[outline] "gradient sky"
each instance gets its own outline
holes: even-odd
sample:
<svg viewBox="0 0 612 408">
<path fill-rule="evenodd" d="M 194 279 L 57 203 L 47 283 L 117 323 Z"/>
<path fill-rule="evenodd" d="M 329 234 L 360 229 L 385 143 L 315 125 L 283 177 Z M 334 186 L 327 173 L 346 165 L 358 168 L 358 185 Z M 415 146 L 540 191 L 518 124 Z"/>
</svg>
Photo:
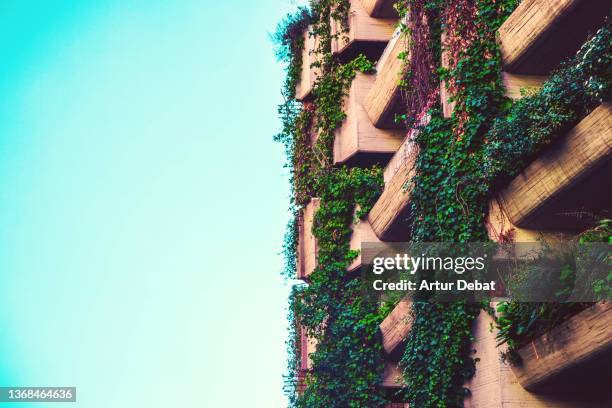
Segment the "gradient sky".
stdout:
<svg viewBox="0 0 612 408">
<path fill-rule="evenodd" d="M 282 262 L 279 252 L 286 220 L 289 190 L 281 147 L 271 140 L 279 125 L 276 113 L 283 73 L 274 57 L 268 35 L 292 5 L 289 0 L 38 0 L 2 0 L 0 7 L 0 263 L 0 386 L 77 386 L 78 403 L 56 406 L 116 408 L 155 407 L 281 407 L 284 402 L 281 387 L 285 368 L 286 300 L 288 289 L 279 274 Z M 43 404 L 0 404 L 24 408 Z"/>
</svg>

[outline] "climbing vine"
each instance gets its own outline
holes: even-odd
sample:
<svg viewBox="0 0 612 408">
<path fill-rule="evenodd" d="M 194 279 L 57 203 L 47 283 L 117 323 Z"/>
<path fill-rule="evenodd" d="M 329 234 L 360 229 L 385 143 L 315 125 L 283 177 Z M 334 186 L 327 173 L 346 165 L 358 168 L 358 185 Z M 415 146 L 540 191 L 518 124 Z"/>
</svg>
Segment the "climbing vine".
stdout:
<svg viewBox="0 0 612 408">
<path fill-rule="evenodd" d="M 512 364 L 517 364 L 521 362 L 517 350 L 524 346 L 537 337 L 547 332 L 568 318 L 593 305 L 593 302 L 537 302 L 527 303 L 514 301 L 500 302 L 497 308 L 498 315 L 496 323 L 498 329 L 497 338 L 499 345 L 505 344 L 506 348 L 501 354 L 503 359 Z M 590 282 L 594 300 L 608 300 L 612 298 L 612 272 L 609 268 L 612 264 L 610 249 L 607 245 L 598 248 L 588 247 L 589 256 L 593 256 L 592 249 L 596 250 L 602 266 L 607 265 L 608 272 Z M 584 244 L 601 242 L 612 244 L 612 219 L 602 219 L 593 227 L 580 234 L 576 239 L 579 248 Z M 560 290 L 555 293 L 560 299 L 572 293 L 574 287 L 574 280 L 576 276 L 576 261 L 572 255 L 563 267 L 560 276 Z M 562 261 L 565 260 L 558 253 L 545 247 L 543 255 L 550 259 L 555 256 Z M 537 271 L 539 277 L 544 276 L 545 271 Z"/>
<path fill-rule="evenodd" d="M 602 103 L 612 98 L 612 18 L 608 18 L 604 26 L 589 40 L 584 44 L 575 57 L 561 65 L 552 75 L 539 92 L 522 98 L 509 109 L 506 115 L 497 119 L 488 134 L 485 155 L 488 159 L 485 166 L 487 177 L 494 181 L 494 186 L 500 186 L 518 174 L 541 149 L 563 134 Z M 537 336 L 549 330 L 569 316 L 583 309 L 590 304 L 560 303 L 532 303 L 504 302 L 498 306 L 498 341 L 507 344 L 508 350 L 502 355 L 511 362 L 516 362 L 515 350 Z M 610 242 L 612 228 L 608 219 L 604 219 L 579 237 L 580 242 Z M 604 299 L 609 297 L 609 288 L 612 281 L 596 281 L 595 293 Z"/>
<path fill-rule="evenodd" d="M 362 55 L 347 63 L 341 63 L 331 52 L 331 43 L 346 35 L 350 0 L 320 0 L 311 2 L 310 11 L 300 13 L 301 19 L 289 17 L 281 25 L 275 38 L 288 52 L 287 75 L 289 79 L 285 81 L 283 95 L 290 96 L 279 110 L 283 126 L 276 140 L 285 144 L 293 191 L 292 210 L 295 214 L 314 197 L 320 197 L 321 204 L 315 215 L 313 233 L 317 239 L 318 251 L 317 267 L 310 277 L 310 283 L 293 292 L 290 304 L 290 322 L 294 335 L 297 325 L 318 343 L 316 349 L 311 355 L 312 370 L 307 373 L 300 373 L 295 361 L 299 353 L 299 342 L 289 341 L 289 366 L 287 384 L 294 385 L 304 381 L 306 387 L 285 387 L 292 407 L 380 407 L 388 401 L 378 386 L 384 365 L 382 347 L 378 334 L 378 326 L 385 315 L 377 303 L 361 298 L 361 283 L 347 272 L 347 267 L 357 254 L 349 248 L 351 228 L 355 221 L 367 213 L 382 190 L 382 173 L 380 168 L 333 168 L 333 143 L 335 132 L 345 118 L 343 103 L 356 72 L 368 73 L 374 72 L 374 64 Z M 294 89 L 300 73 L 292 67 L 303 50 L 303 34 L 307 26 L 311 26 L 309 35 L 317 36 L 317 48 L 312 51 L 316 62 L 312 65 L 319 73 L 308 101 L 296 102 Z M 294 217 L 290 224 L 285 238 L 286 276 L 295 276 L 295 256 L 297 245 L 297 225 Z M 332 31 L 332 23 L 341 28 Z"/>
<path fill-rule="evenodd" d="M 483 179 L 494 180 L 493 188 L 502 186 L 521 172 L 539 152 L 556 138 L 564 134 L 605 100 L 609 100 L 612 94 L 612 16 L 610 16 L 603 27 L 580 48 L 575 57 L 563 63 L 550 77 L 539 92 L 528 95 L 517 101 L 495 120 L 486 137 L 483 152 Z"/>
<path fill-rule="evenodd" d="M 376 303 L 362 297 L 362 286 L 360 280 L 348 274 L 347 268 L 357 254 L 349 249 L 350 229 L 356 218 L 367 213 L 380 193 L 382 186 L 382 175 L 380 169 L 365 169 L 353 168 L 330 172 L 320 180 L 321 205 L 315 215 L 313 232 L 318 242 L 318 264 L 310 279 L 310 285 L 305 289 L 297 306 L 296 315 L 300 316 L 300 323 L 317 342 L 316 351 L 311 354 L 313 368 L 307 379 L 307 387 L 304 394 L 297 402 L 297 407 L 382 407 L 387 401 L 378 386 L 384 366 L 382 346 L 378 333 L 378 327 L 383 318 Z M 361 210 L 355 215 L 354 211 L 356 203 Z"/>
<path fill-rule="evenodd" d="M 446 35 L 444 47 L 448 55 L 448 66 L 439 70 L 440 78 L 445 81 L 455 104 L 452 116 L 446 119 L 437 107 L 430 111 L 431 119 L 414 138 L 421 151 L 416 163 L 417 175 L 412 180 L 413 241 L 479 241 L 488 239 L 484 229 L 487 206 L 493 191 L 518 174 L 542 148 L 566 131 L 603 101 L 610 97 L 610 48 L 609 21 L 592 40 L 585 44 L 576 57 L 555 73 L 540 92 L 513 104 L 505 98 L 501 77 L 501 63 L 494 33 L 516 5 L 516 1 L 462 1 L 451 1 L 441 13 Z M 415 303 L 416 326 L 411 330 L 403 360 L 409 401 L 419 407 L 438 406 L 461 406 L 463 395 L 468 392 L 461 387 L 473 369 L 473 363 L 468 358 L 469 324 L 478 312 L 469 305 L 446 306 Z M 561 309 L 569 313 L 574 305 L 549 305 L 543 308 L 523 304 L 514 303 L 502 306 L 504 324 L 520 328 L 526 316 L 553 324 L 558 321 Z M 440 352 L 440 342 L 453 341 L 451 357 Z M 440 333 L 434 339 L 425 333 Z M 459 333 L 450 340 L 448 332 Z"/>
<path fill-rule="evenodd" d="M 485 224 L 491 194 L 521 172 L 544 147 L 568 130 L 612 94 L 610 20 L 574 57 L 555 72 L 541 90 L 513 103 L 505 97 L 500 52 L 496 39 L 497 30 L 518 4 L 520 0 L 402 0 L 396 5 L 402 17 L 407 17 L 401 28 L 408 39 L 406 52 L 402 54 L 406 67 L 402 87 L 407 109 L 402 119 L 414 130 L 411 134 L 419 152 L 414 165 L 415 175 L 406 187 L 411 190 L 411 238 L 417 242 L 471 242 L 488 240 Z M 357 254 L 348 247 L 353 222 L 367 213 L 383 189 L 380 168 L 333 168 L 333 142 L 335 132 L 345 118 L 343 103 L 356 72 L 373 73 L 374 64 L 362 56 L 343 64 L 331 52 L 332 42 L 346 35 L 350 0 L 312 0 L 310 7 L 284 19 L 275 36 L 278 57 L 287 63 L 287 76 L 283 91 L 286 101 L 279 109 L 283 127 L 276 140 L 285 143 L 293 193 L 291 211 L 295 214 L 314 197 L 321 198 L 321 205 L 315 216 L 313 232 L 319 245 L 318 264 L 308 283 L 293 291 L 290 303 L 292 327 L 301 326 L 318 344 L 311 356 L 313 367 L 304 380 L 307 387 L 301 392 L 289 391 L 292 407 L 381 407 L 388 401 L 378 386 L 384 365 L 378 327 L 388 309 L 361 297 L 361 282 L 347 273 L 347 267 Z M 401 362 L 406 384 L 405 399 L 415 407 L 460 407 L 469 391 L 463 387 L 476 368 L 472 356 L 470 327 L 483 305 L 463 302 L 440 304 L 417 298 L 413 304 L 413 324 Z M 547 327 L 524 329 L 525 318 L 553 324 L 572 306 L 554 309 L 508 303 L 501 308 L 500 333 L 512 349 Z M 320 72 L 308 101 L 296 102 L 295 89 L 302 67 L 303 35 L 308 26 L 317 40 L 315 68 Z M 290 224 L 285 238 L 286 276 L 294 276 L 297 233 L 295 218 Z M 451 115 L 444 114 L 439 98 L 441 81 L 453 107 Z M 288 384 L 296 383 L 299 369 L 290 361 Z M 291 360 L 299 353 L 299 344 L 290 340 Z"/>
<path fill-rule="evenodd" d="M 406 123 L 408 128 L 414 127 L 419 123 L 423 116 L 436 102 L 438 94 L 439 80 L 437 69 L 441 54 L 441 44 L 438 40 L 441 35 L 441 25 L 440 12 L 442 1 L 399 1 L 394 5 L 401 17 L 400 22 L 401 34 L 406 43 L 406 50 L 399 55 L 404 64 L 401 86 L 403 100 L 405 101 L 406 111 L 398 118 Z"/>
<path fill-rule="evenodd" d="M 515 6 L 517 1 L 476 0 L 472 1 L 457 0 L 449 2 L 435 1 L 409 0 L 407 10 L 411 10 L 408 26 L 417 26 L 424 17 L 431 28 L 429 35 L 420 34 L 412 38 L 409 51 L 411 67 L 421 66 L 421 77 L 435 76 L 432 85 L 444 81 L 455 105 L 451 118 L 444 117 L 440 104 L 429 102 L 430 95 L 438 95 L 437 88 L 429 88 L 419 103 L 412 102 L 417 109 L 430 106 L 428 123 L 417 131 L 414 140 L 420 151 L 415 164 L 416 175 L 410 180 L 413 227 L 412 240 L 418 242 L 458 242 L 481 241 L 488 239 L 484 227 L 486 186 L 473 182 L 480 172 L 478 153 L 487 130 L 487 124 L 497 115 L 505 102 L 501 76 L 500 54 L 495 39 L 496 31 Z M 410 404 L 419 407 L 454 407 L 463 405 L 463 399 L 468 391 L 463 386 L 473 373 L 475 365 L 470 353 L 471 325 L 479 312 L 481 305 L 458 302 L 448 304 L 430 303 L 422 300 L 413 303 L 414 321 L 401 362 L 407 387 L 407 398 Z M 441 51 L 439 43 L 442 29 L 446 38 Z M 448 59 L 446 67 L 442 68 L 442 51 Z M 421 113 L 413 109 L 410 115 Z"/>
<path fill-rule="evenodd" d="M 297 392 L 304 384 L 304 380 L 300 365 L 301 346 L 300 335 L 298 328 L 298 320 L 295 313 L 296 307 L 296 302 L 298 302 L 300 294 L 303 289 L 303 285 L 296 285 L 291 288 L 289 299 L 289 305 L 287 319 L 289 323 L 288 330 L 288 334 L 286 342 L 288 358 L 287 363 L 287 370 L 284 376 L 283 390 L 288 399 L 289 406 L 295 406 L 298 396 Z"/>
<path fill-rule="evenodd" d="M 305 46 L 304 33 L 308 26 L 313 21 L 313 15 L 308 7 L 300 7 L 293 13 L 288 15 L 278 24 L 275 32 L 272 36 L 272 40 L 276 47 L 275 52 L 278 60 L 283 62 L 286 66 L 286 77 L 282 92 L 284 97 L 288 100 L 295 99 L 295 90 L 302 71 L 302 52 Z"/>
</svg>

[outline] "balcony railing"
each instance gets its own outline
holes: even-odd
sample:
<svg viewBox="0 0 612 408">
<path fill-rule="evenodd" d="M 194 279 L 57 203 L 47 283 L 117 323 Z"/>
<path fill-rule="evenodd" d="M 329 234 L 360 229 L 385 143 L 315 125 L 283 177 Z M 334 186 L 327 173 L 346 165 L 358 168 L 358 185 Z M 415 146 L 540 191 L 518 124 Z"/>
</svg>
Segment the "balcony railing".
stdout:
<svg viewBox="0 0 612 408">
<path fill-rule="evenodd" d="M 402 351 L 402 347 L 405 343 L 405 340 L 412 327 L 411 302 L 409 298 L 403 298 L 396 306 L 393 310 L 383 321 L 380 325 L 380 330 L 382 335 L 383 349 L 388 358 L 393 361 L 398 361 L 401 356 Z"/>
<path fill-rule="evenodd" d="M 334 145 L 334 163 L 360 166 L 375 163 L 386 163 L 389 159 L 399 148 L 404 137 L 404 133 L 400 130 L 393 130 L 379 129 L 373 126 L 363 106 L 364 100 L 375 80 L 374 76 L 358 73 L 352 82 L 347 98 L 344 102 L 344 109 L 346 113 L 346 117 L 342 124 L 336 131 Z"/>
<path fill-rule="evenodd" d="M 307 280 L 316 267 L 317 261 L 317 255 L 318 249 L 316 239 L 312 233 L 312 229 L 315 213 L 318 209 L 320 204 L 320 198 L 313 198 L 306 207 L 301 210 L 298 216 L 298 232 L 297 265 L 297 279 Z"/>
<path fill-rule="evenodd" d="M 332 33 L 334 36 L 332 43 L 332 52 L 344 60 L 349 60 L 360 54 L 363 54 L 370 58 L 375 60 L 379 58 L 387 43 L 391 38 L 395 29 L 396 19 L 380 18 L 375 18 L 371 17 L 363 6 L 361 0 L 350 0 L 351 4 L 347 23 L 348 25 L 348 32 L 343 32 L 341 23 L 332 19 Z"/>
<path fill-rule="evenodd" d="M 300 77 L 296 87 L 296 99 L 303 101 L 310 97 L 315 82 L 320 73 L 320 68 L 312 66 L 317 60 L 315 52 L 314 52 L 318 46 L 318 41 L 316 36 L 308 35 L 312 28 L 309 26 L 303 35 L 304 39 L 304 48 L 302 52 L 302 68 Z"/>
<path fill-rule="evenodd" d="M 351 225 L 352 233 L 349 243 L 350 249 L 359 251 L 359 254 L 348 267 L 348 271 L 358 271 L 362 264 L 362 244 L 367 243 L 375 243 L 380 242 L 372 229 L 368 220 L 366 219 L 360 219 Z"/>
<path fill-rule="evenodd" d="M 586 40 L 589 33 L 593 33 L 603 24 L 605 16 L 612 10 L 612 2 L 596 0 L 524 0 L 520 4 L 499 29 L 500 46 L 505 70 L 512 73 L 546 75 L 563 60 L 574 55 Z"/>
<path fill-rule="evenodd" d="M 404 71 L 404 62 L 399 58 L 400 54 L 406 50 L 406 40 L 398 30 L 388 44 L 377 66 L 376 80 L 367 95 L 364 104 L 368 116 L 376 128 L 390 128 L 401 129 L 405 127 L 404 124 L 395 120 L 395 115 L 404 113 L 405 109 L 401 94 L 400 85 Z"/>
<path fill-rule="evenodd" d="M 575 216 L 580 213 L 597 214 L 612 207 L 612 189 L 602 187 L 609 185 L 612 172 L 612 105 L 607 102 L 598 107 L 561 138 L 550 146 L 498 195 L 499 202 L 512 223 L 520 227 L 537 229 L 576 230 L 584 228 L 591 219 Z"/>
<path fill-rule="evenodd" d="M 610 365 L 612 361 L 612 306 L 610 302 L 597 304 L 579 313 L 553 329 L 548 333 L 539 337 L 529 344 L 518 350 L 522 363 L 512 368 L 518 381 L 524 388 L 530 391 L 545 392 L 562 392 L 570 390 L 590 390 L 595 393 L 599 391 L 609 392 L 612 376 Z"/>
<path fill-rule="evenodd" d="M 464 401 L 465 408 L 477 408 L 481 407 L 500 408 L 547 408 L 551 407 L 560 408 L 596 408 L 607 407 L 606 403 L 602 401 L 602 395 L 594 393 L 573 393 L 577 389 L 573 385 L 566 388 L 565 392 L 557 393 L 531 393 L 522 387 L 510 366 L 500 359 L 496 336 L 495 323 L 492 317 L 487 312 L 482 311 L 474 323 L 472 330 L 474 340 L 470 347 L 474 350 L 473 357 L 478 358 L 476 374 L 464 385 L 471 391 Z M 584 376 L 589 377 L 589 372 L 582 372 Z M 607 369 L 602 369 L 600 373 L 605 373 Z"/>
<path fill-rule="evenodd" d="M 368 14 L 373 17 L 382 18 L 397 18 L 398 14 L 393 5 L 399 0 L 361 0 L 362 5 Z"/>
<path fill-rule="evenodd" d="M 385 186 L 383 192 L 369 213 L 368 218 L 373 230 L 382 241 L 400 241 L 409 239 L 409 226 L 411 222 L 410 203 L 411 186 L 409 182 L 415 173 L 414 165 L 418 152 L 417 146 L 413 142 L 410 134 L 386 166 L 384 173 Z"/>
</svg>

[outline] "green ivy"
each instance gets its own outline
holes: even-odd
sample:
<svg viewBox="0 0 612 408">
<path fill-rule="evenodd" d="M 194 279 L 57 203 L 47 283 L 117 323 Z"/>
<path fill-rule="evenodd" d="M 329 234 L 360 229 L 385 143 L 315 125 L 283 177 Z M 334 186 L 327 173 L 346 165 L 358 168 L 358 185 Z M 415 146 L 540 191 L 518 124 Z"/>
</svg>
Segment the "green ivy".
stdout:
<svg viewBox="0 0 612 408">
<path fill-rule="evenodd" d="M 319 180 L 320 184 L 321 205 L 315 216 L 313 232 L 318 242 L 318 265 L 310 278 L 311 282 L 302 294 L 296 313 L 301 323 L 317 341 L 316 351 L 311 354 L 314 369 L 308 374 L 307 388 L 303 396 L 297 400 L 296 407 L 382 407 L 387 401 L 378 386 L 384 367 L 384 359 L 378 328 L 383 318 L 376 303 L 362 297 L 362 285 L 360 279 L 349 275 L 346 269 L 358 253 L 349 249 L 351 226 L 355 221 L 355 204 L 362 210 L 356 216 L 366 215 L 382 190 L 382 173 L 380 169 L 342 168 L 328 173 Z"/>
<path fill-rule="evenodd" d="M 375 71 L 374 64 L 362 55 L 360 55 L 352 61 L 346 64 L 335 63 L 328 66 L 328 71 L 317 81 L 313 90 L 317 119 L 315 123 L 315 131 L 318 135 L 317 141 L 314 147 L 314 151 L 317 159 L 322 168 L 329 168 L 332 164 L 335 131 L 342 123 L 345 117 L 343 102 L 348 93 L 352 81 L 358 71 L 369 75 Z M 319 176 L 315 173 L 310 173 L 315 179 Z"/>
<path fill-rule="evenodd" d="M 597 242 L 604 242 L 612 245 L 612 219 L 601 219 L 595 227 L 583 233 L 579 237 L 579 244 Z M 592 284 L 593 290 L 597 300 L 607 300 L 612 299 L 612 254 L 609 252 L 605 252 L 601 255 L 607 259 L 607 265 L 611 267 L 609 272 L 606 277 L 595 280 Z"/>
<path fill-rule="evenodd" d="M 517 4 L 514 0 L 505 2 L 483 0 L 475 2 L 477 9 L 475 22 L 476 33 L 471 44 L 457 53 L 455 67 L 440 71 L 441 78 L 458 84 L 454 97 L 456 104 L 452 118 L 444 119 L 437 108 L 430 112 L 432 118 L 415 139 L 421 150 L 417 162 L 417 175 L 411 182 L 414 186 L 412 197 L 414 218 L 413 239 L 417 241 L 479 241 L 488 239 L 484 227 L 487 206 L 493 192 L 522 171 L 545 146 L 568 130 L 603 101 L 610 97 L 611 63 L 611 43 L 609 21 L 580 51 L 577 56 L 554 73 L 541 91 L 513 103 L 506 99 L 501 81 L 501 63 L 495 39 L 496 30 Z M 463 391 L 460 386 L 471 369 L 466 347 L 455 347 L 450 359 L 455 362 L 454 370 L 445 370 L 446 358 L 435 353 L 436 349 L 428 344 L 429 339 L 424 333 L 438 330 L 434 322 L 453 321 L 456 313 L 474 317 L 477 313 L 455 306 L 416 304 L 415 311 L 418 322 L 423 315 L 423 325 L 410 333 L 404 359 L 409 401 L 417 406 L 461 406 Z M 501 305 L 500 336 L 513 348 L 527 338 L 557 323 L 579 305 L 550 305 L 513 303 Z M 465 345 L 469 342 L 469 330 L 458 323 L 456 343 Z M 432 371 L 448 375 L 428 375 Z"/>
<path fill-rule="evenodd" d="M 452 118 L 444 118 L 438 104 L 429 111 L 430 120 L 414 138 L 420 152 L 415 165 L 416 175 L 411 181 L 412 240 L 419 242 L 463 242 L 488 240 L 484 225 L 491 194 L 517 175 L 546 146 L 611 96 L 610 21 L 581 49 L 577 56 L 554 73 L 541 91 L 514 103 L 506 98 L 501 77 L 501 57 L 495 37 L 498 28 L 517 5 L 519 0 L 404 0 L 398 7 L 402 13 L 410 13 L 420 23 L 406 26 L 404 32 L 411 35 L 410 51 L 404 55 L 407 69 L 403 82 L 410 100 L 405 120 L 412 125 L 440 79 L 452 88 L 455 107 Z M 291 299 L 291 324 L 302 324 L 318 342 L 317 351 L 311 355 L 314 369 L 307 376 L 307 389 L 302 396 L 291 395 L 292 407 L 380 407 L 387 401 L 378 386 L 384 362 L 377 328 L 388 309 L 361 298 L 360 280 L 348 275 L 345 268 L 357 254 L 348 247 L 356 205 L 361 208 L 358 217 L 367 214 L 382 188 L 380 169 L 333 169 L 332 151 L 334 132 L 345 118 L 342 102 L 357 71 L 372 73 L 374 65 L 362 56 L 348 64 L 341 64 L 331 52 L 331 40 L 346 35 L 350 0 L 313 0 L 309 11 L 302 10 L 286 19 L 276 36 L 279 58 L 287 62 L 286 103 L 278 109 L 284 126 L 276 139 L 285 143 L 294 194 L 292 209 L 295 213 L 313 197 L 321 197 L 321 206 L 315 217 L 314 230 L 319 246 L 318 265 L 308 286 L 301 286 Z M 435 304 L 419 301 L 413 305 L 414 322 L 402 360 L 406 384 L 406 399 L 416 407 L 460 407 L 467 392 L 462 386 L 473 373 L 475 365 L 470 348 L 470 326 L 482 306 L 467 303 Z M 552 324 L 567 316 L 568 307 L 553 310 L 534 305 L 511 303 L 502 306 L 499 331 L 512 348 L 545 328 L 541 323 Z M 312 101 L 302 104 L 295 102 L 295 85 L 301 71 L 302 33 L 309 24 L 320 42 L 316 52 L 321 75 L 314 87 Z M 292 220 L 285 239 L 286 274 L 295 274 L 296 224 Z M 453 31 L 462 41 L 449 41 L 450 68 L 440 68 L 440 30 Z M 332 35 L 331 20 L 341 24 L 341 32 Z M 422 18 L 427 18 L 427 30 L 423 30 Z M 297 344 L 289 342 L 295 356 Z M 290 362 L 290 377 L 296 375 Z"/>
<path fill-rule="evenodd" d="M 458 2 L 433 2 L 419 6 L 428 11 L 429 24 L 471 35 L 472 41 L 467 48 L 458 46 L 447 50 L 454 62 L 450 69 L 441 69 L 438 55 L 434 55 L 437 65 L 432 67 L 439 75 L 438 80 L 443 79 L 454 84 L 454 97 L 456 104 L 451 118 L 444 118 L 438 105 L 429 111 L 431 120 L 416 134 L 415 141 L 420 150 L 415 164 L 416 174 L 411 181 L 412 240 L 416 242 L 469 242 L 488 240 L 484 225 L 488 192 L 487 185 L 475 182 L 481 179 L 481 149 L 488 126 L 507 102 L 501 79 L 501 57 L 495 37 L 498 28 L 516 5 L 516 1 L 475 0 L 473 4 L 476 9 L 475 16 L 460 14 L 470 11 Z M 437 304 L 418 301 L 413 304 L 414 324 L 408 337 L 405 351 L 401 361 L 407 386 L 407 399 L 411 405 L 419 407 L 461 407 L 467 391 L 463 385 L 474 372 L 474 361 L 471 356 L 471 326 L 482 305 L 459 302 L 446 304 Z M 420 44 L 413 41 L 412 48 L 437 50 L 436 44 Z M 439 36 L 422 37 L 439 44 Z M 422 3 L 417 0 L 408 3 Z"/>
<path fill-rule="evenodd" d="M 288 15 L 278 24 L 275 33 L 271 36 L 272 40 L 276 47 L 275 52 L 278 60 L 285 63 L 287 73 L 283 90 L 283 94 L 287 100 L 295 98 L 295 90 L 301 74 L 302 68 L 302 52 L 305 45 L 303 35 L 308 26 L 313 19 L 310 9 L 306 7 L 299 7 L 296 12 Z"/>
<path fill-rule="evenodd" d="M 553 73 L 540 91 L 524 97 L 516 102 L 500 116 L 494 122 L 486 137 L 486 144 L 483 152 L 484 176 L 486 180 L 494 179 L 496 186 L 500 186 L 512 179 L 529 164 L 541 149 L 549 144 L 556 138 L 564 134 L 605 100 L 609 100 L 612 95 L 612 15 L 597 33 L 581 47 L 575 57 L 564 63 Z"/>
<path fill-rule="evenodd" d="M 276 140 L 285 144 L 293 191 L 292 208 L 294 215 L 314 197 L 320 197 L 321 205 L 316 213 L 313 232 L 318 242 L 318 266 L 311 276 L 310 285 L 300 285 L 290 300 L 290 332 L 295 334 L 295 328 L 298 324 L 317 340 L 316 351 L 310 355 L 313 365 L 312 371 L 307 374 L 305 391 L 299 396 L 295 387 L 300 375 L 296 361 L 300 352 L 298 341 L 288 341 L 289 359 L 286 392 L 289 396 L 291 407 L 382 407 L 388 401 L 379 386 L 384 366 L 382 347 L 377 328 L 389 309 L 361 297 L 361 282 L 345 270 L 358 253 L 349 249 L 351 227 L 355 221 L 355 209 L 359 208 L 357 218 L 366 215 L 382 190 L 382 171 L 377 167 L 363 169 L 333 168 L 333 143 L 335 131 L 346 117 L 342 106 L 356 72 L 370 73 L 374 72 L 374 64 L 361 55 L 345 65 L 335 58 L 331 51 L 331 41 L 346 33 L 350 2 L 346 0 L 318 0 L 311 2 L 311 12 L 301 11 L 302 20 L 290 15 L 276 37 L 287 41 L 282 49 L 288 68 L 283 94 L 288 100 L 279 109 L 283 127 Z M 307 24 L 311 24 L 311 35 L 317 36 L 319 47 L 314 51 L 321 74 L 314 84 L 311 102 L 297 103 L 293 89 L 299 76 L 298 66 L 303 48 L 302 34 Z M 284 250 L 286 261 L 285 276 L 295 277 L 295 257 L 297 245 L 297 224 L 294 217 L 288 227 L 285 238 Z M 331 25 L 332 18 L 343 28 L 332 36 Z"/>
<path fill-rule="evenodd" d="M 401 363 L 404 368 L 408 398 L 411 406 L 422 407 L 452 407 L 461 406 L 467 391 L 462 385 L 474 374 L 475 364 L 470 355 L 471 324 L 480 311 L 480 306 L 461 302 L 445 304 L 436 303 L 414 302 L 413 307 L 414 321 L 408 341 Z"/>
<path fill-rule="evenodd" d="M 517 175 L 540 150 L 565 133 L 600 104 L 612 97 L 612 17 L 608 17 L 603 27 L 581 47 L 576 56 L 562 65 L 551 76 L 540 91 L 518 101 L 508 110 L 506 115 L 496 120 L 487 136 L 485 171 L 486 177 L 494 182 L 494 187 L 500 186 Z M 509 350 L 502 355 L 510 362 L 516 362 L 517 356 L 514 351 L 532 339 L 548 331 L 572 314 L 584 309 L 589 304 L 561 303 L 534 303 L 504 302 L 498 306 L 499 318 L 497 324 L 499 330 L 498 341 L 507 344 Z M 580 242 L 610 242 L 611 229 L 610 221 L 605 219 L 593 229 L 580 235 Z M 607 299 L 612 276 L 608 281 L 595 281 L 597 293 Z"/>
<path fill-rule="evenodd" d="M 510 363 L 515 364 L 521 363 L 517 350 L 539 336 L 547 332 L 571 316 L 594 304 L 586 302 L 548 303 L 541 302 L 525 303 L 514 301 L 500 303 L 497 308 L 498 315 L 496 322 L 498 330 L 497 339 L 499 344 L 506 344 L 507 348 L 502 354 L 503 358 Z M 598 242 L 612 243 L 612 220 L 602 218 L 596 226 L 580 234 L 577 239 L 579 244 Z M 605 300 L 612 298 L 612 271 L 606 277 L 595 280 L 592 284 L 595 296 L 600 299 Z M 609 265 L 610 254 L 608 248 L 603 247 L 603 258 L 608 260 Z"/>
</svg>

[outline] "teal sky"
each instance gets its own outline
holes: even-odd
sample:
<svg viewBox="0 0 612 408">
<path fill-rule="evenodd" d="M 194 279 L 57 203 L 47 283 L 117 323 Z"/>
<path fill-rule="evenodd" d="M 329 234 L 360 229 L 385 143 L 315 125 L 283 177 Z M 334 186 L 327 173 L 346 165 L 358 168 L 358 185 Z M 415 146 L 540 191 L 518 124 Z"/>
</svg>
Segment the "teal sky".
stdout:
<svg viewBox="0 0 612 408">
<path fill-rule="evenodd" d="M 288 289 L 279 274 L 282 262 L 279 252 L 286 220 L 289 190 L 281 147 L 271 140 L 279 125 L 276 113 L 283 73 L 274 57 L 268 36 L 277 22 L 292 6 L 289 0 L 80 0 L 1 0 L 0 9 L 0 272 L 3 281 L 0 287 L 0 386 L 77 386 L 78 403 L 58 406 L 116 408 L 153 407 L 281 407 L 284 402 L 281 387 L 285 368 L 286 296 Z M 44 404 L 0 404 L 24 408 Z"/>
</svg>

